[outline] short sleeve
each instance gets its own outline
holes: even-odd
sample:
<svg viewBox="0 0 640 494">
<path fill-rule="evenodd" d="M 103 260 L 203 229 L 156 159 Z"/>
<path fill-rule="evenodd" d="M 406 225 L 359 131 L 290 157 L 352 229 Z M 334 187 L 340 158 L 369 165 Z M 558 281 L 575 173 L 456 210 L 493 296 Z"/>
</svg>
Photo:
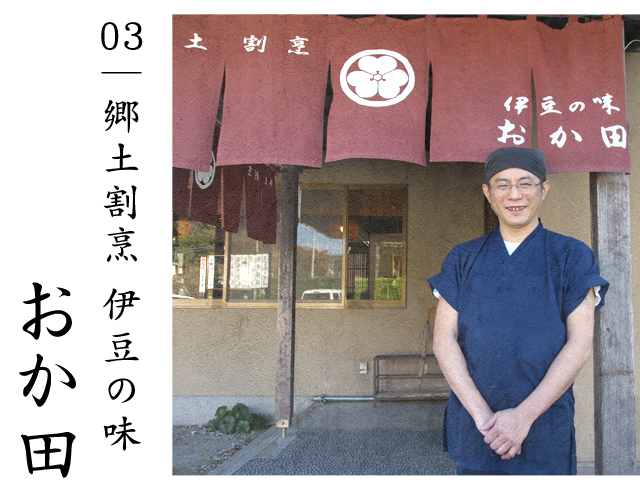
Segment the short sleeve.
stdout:
<svg viewBox="0 0 640 494">
<path fill-rule="evenodd" d="M 460 257 L 458 248 L 454 248 L 447 256 L 443 262 L 440 273 L 432 277 L 427 279 L 432 291 L 437 291 L 457 312 L 459 304 L 459 273 Z"/>
<path fill-rule="evenodd" d="M 563 290 L 563 302 L 562 306 L 563 316 L 565 320 L 582 302 L 591 288 L 600 287 L 599 293 L 600 301 L 595 307 L 595 313 L 604 306 L 605 296 L 610 284 L 600 276 L 599 266 L 594 253 L 587 245 L 581 242 L 577 242 L 571 246 L 565 267 L 565 272 Z"/>
</svg>

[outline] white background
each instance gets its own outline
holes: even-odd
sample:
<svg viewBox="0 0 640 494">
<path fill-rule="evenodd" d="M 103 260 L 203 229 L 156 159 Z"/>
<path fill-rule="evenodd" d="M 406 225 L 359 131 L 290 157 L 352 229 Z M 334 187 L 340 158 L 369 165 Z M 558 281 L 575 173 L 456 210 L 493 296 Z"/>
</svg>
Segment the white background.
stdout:
<svg viewBox="0 0 640 494">
<path fill-rule="evenodd" d="M 3 339 L 0 348 L 3 429 L 0 468 L 0 479 L 9 492 L 50 492 L 51 487 L 62 492 L 167 492 L 218 492 L 230 490 L 300 489 L 352 491 L 359 489 L 388 492 L 397 487 L 399 479 L 381 479 L 363 483 L 362 479 L 318 479 L 301 483 L 293 479 L 171 478 L 171 316 L 169 262 L 169 225 L 171 173 L 171 13 L 219 13 L 219 2 L 166 3 L 130 1 L 100 2 L 14 2 L 3 7 L 0 34 L 1 65 L 2 167 L 0 198 L 4 215 L 1 240 Z M 102 207 L 100 203 L 100 58 L 102 21 L 144 21 L 144 204 L 142 208 L 142 279 L 146 281 L 142 293 L 142 452 L 102 452 L 102 282 Z M 77 281 L 77 479 L 18 479 L 18 431 L 29 424 L 18 424 L 18 283 L 22 281 Z M 360 12 L 377 13 L 391 8 L 418 13 L 428 9 L 426 3 L 390 4 L 383 2 L 263 3 L 235 3 L 236 11 L 281 13 Z M 471 483 L 451 484 L 452 479 L 402 480 L 402 489 L 471 488 Z M 34 451 L 34 461 L 46 461 L 46 456 L 59 454 L 43 430 L 42 442 Z M 528 5 L 512 2 L 490 3 L 490 11 L 525 14 Z M 108 302 L 118 310 L 127 310 L 128 294 L 108 293 Z M 555 2 L 537 2 L 536 11 L 566 11 Z M 80 228 L 89 249 L 74 244 L 74 228 Z M 580 1 L 581 11 L 599 11 L 598 5 Z M 461 12 L 466 4 L 447 4 L 447 13 Z M 115 163 L 102 163 L 108 170 L 123 172 Z M 40 258 L 45 247 L 48 263 L 27 262 Z M 131 40 L 132 51 L 140 49 L 138 40 Z M 490 486 L 486 484 L 474 481 L 473 488 Z M 132 293 L 130 301 L 137 304 L 137 293 Z M 540 487 L 529 480 L 526 486 Z M 518 482 L 520 492 L 526 485 Z"/>
</svg>

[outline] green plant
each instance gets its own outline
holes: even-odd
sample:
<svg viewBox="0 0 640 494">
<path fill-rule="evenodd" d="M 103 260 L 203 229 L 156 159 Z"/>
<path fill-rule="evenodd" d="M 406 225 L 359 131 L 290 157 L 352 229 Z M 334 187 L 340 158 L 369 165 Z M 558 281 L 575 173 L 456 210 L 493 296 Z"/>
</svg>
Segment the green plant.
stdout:
<svg viewBox="0 0 640 494">
<path fill-rule="evenodd" d="M 231 415 L 225 415 L 220 421 L 218 425 L 218 430 L 225 434 L 230 434 L 234 432 L 236 424 L 235 418 Z"/>
<path fill-rule="evenodd" d="M 264 416 L 260 414 L 253 414 L 253 419 L 251 425 L 251 427 L 255 430 L 260 430 L 264 428 L 266 424 L 266 420 Z"/>
<path fill-rule="evenodd" d="M 260 414 L 252 414 L 247 406 L 241 403 L 237 403 L 230 411 L 226 406 L 222 406 L 217 409 L 215 414 L 215 418 L 206 423 L 205 430 L 208 432 L 213 432 L 217 430 L 225 434 L 230 434 L 234 432 L 241 433 L 246 433 L 252 430 L 259 430 L 265 427 L 266 420 L 264 416 Z"/>
<path fill-rule="evenodd" d="M 236 432 L 241 433 L 245 433 L 249 432 L 250 428 L 250 421 L 245 419 L 241 419 L 237 421 L 236 426 Z"/>
</svg>

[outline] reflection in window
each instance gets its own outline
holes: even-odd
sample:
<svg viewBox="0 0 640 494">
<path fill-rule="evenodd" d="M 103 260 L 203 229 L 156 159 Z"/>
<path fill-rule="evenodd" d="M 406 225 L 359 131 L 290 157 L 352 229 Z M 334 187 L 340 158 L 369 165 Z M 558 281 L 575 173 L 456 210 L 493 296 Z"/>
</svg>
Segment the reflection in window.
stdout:
<svg viewBox="0 0 640 494">
<path fill-rule="evenodd" d="M 300 219 L 298 223 L 296 298 L 308 302 L 342 302 L 342 268 L 343 234 L 339 227 L 342 223 L 344 212 L 344 188 L 301 188 L 300 193 Z"/>
<path fill-rule="evenodd" d="M 347 280 L 347 300 L 402 300 L 403 296 L 404 234 L 403 236 L 406 196 L 406 189 L 360 189 L 348 188 L 348 229 Z"/>
<path fill-rule="evenodd" d="M 174 217 L 173 226 L 173 273 L 172 292 L 174 298 L 199 299 L 222 299 L 224 264 L 224 242 L 225 236 L 218 219 L 217 224 L 208 224 Z"/>
<path fill-rule="evenodd" d="M 406 189 L 397 187 L 374 188 L 340 187 L 304 187 L 300 189 L 297 255 L 296 301 L 309 304 L 358 305 L 360 301 L 397 301 L 399 306 L 404 300 L 405 231 Z M 173 267 L 173 297 L 185 299 L 216 299 L 222 301 L 226 290 L 226 302 L 277 302 L 279 246 L 266 244 L 247 237 L 243 214 L 241 214 L 238 232 L 225 235 L 218 218 L 215 224 L 207 224 L 174 216 Z M 345 198 L 347 203 L 345 216 Z"/>
</svg>

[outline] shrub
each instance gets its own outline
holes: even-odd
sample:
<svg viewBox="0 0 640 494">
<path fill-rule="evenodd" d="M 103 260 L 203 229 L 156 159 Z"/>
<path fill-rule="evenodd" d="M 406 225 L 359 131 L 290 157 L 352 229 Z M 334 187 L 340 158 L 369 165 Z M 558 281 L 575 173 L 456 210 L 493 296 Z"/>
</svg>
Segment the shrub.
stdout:
<svg viewBox="0 0 640 494">
<path fill-rule="evenodd" d="M 247 406 L 241 403 L 237 403 L 230 411 L 226 406 L 222 406 L 217 409 L 215 414 L 215 418 L 206 423 L 205 430 L 209 432 L 219 431 L 225 434 L 230 434 L 234 432 L 241 433 L 247 433 L 251 430 L 259 430 L 264 428 L 266 423 L 265 417 L 260 414 L 252 414 Z"/>
</svg>

